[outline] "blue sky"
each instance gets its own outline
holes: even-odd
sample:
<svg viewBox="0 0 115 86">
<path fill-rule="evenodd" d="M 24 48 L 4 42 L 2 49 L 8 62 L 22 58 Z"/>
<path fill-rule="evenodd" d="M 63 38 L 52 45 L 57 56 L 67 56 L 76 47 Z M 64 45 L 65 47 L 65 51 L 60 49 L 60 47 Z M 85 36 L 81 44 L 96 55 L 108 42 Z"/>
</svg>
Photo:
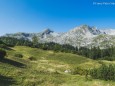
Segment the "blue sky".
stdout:
<svg viewBox="0 0 115 86">
<path fill-rule="evenodd" d="M 96 26 L 99 28 L 115 28 L 115 5 L 94 5 L 93 2 L 114 2 L 115 4 L 115 0 L 0 0 L 0 35 L 7 33 L 22 32 L 38 32 L 42 31 L 47 28 L 49 28 L 57 32 L 65 32 L 77 26 L 85 24 L 92 26 Z"/>
</svg>

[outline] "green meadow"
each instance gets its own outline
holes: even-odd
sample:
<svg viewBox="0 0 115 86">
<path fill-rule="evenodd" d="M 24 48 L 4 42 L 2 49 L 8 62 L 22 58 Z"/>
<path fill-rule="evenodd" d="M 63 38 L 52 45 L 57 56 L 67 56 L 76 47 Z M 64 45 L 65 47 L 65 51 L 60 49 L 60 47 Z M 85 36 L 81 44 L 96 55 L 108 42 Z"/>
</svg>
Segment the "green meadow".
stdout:
<svg viewBox="0 0 115 86">
<path fill-rule="evenodd" d="M 58 52 L 41 50 L 42 49 L 33 48 L 22 46 L 16 46 L 7 50 L 7 56 L 3 59 L 0 60 L 0 86 L 115 86 L 115 82 L 113 81 L 107 81 L 96 79 L 94 79 L 91 77 L 86 78 L 85 72 L 84 71 L 88 69 L 89 70 L 93 68 L 97 68 L 101 66 L 102 64 L 103 63 L 108 64 L 113 63 L 111 64 L 115 64 L 115 61 L 96 60 L 94 60 L 81 56 L 75 54 Z M 19 57 L 15 55 L 17 54 L 21 54 L 22 56 L 23 57 Z M 77 72 L 77 74 L 74 74 L 75 69 Z"/>
</svg>

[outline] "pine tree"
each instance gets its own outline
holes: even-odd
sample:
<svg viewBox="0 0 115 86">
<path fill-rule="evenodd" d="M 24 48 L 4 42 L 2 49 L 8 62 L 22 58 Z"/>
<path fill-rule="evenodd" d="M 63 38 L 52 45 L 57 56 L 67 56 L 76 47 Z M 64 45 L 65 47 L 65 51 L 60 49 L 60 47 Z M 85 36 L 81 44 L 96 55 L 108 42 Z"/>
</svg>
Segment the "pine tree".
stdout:
<svg viewBox="0 0 115 86">
<path fill-rule="evenodd" d="M 33 47 L 36 47 L 38 43 L 39 40 L 37 36 L 33 35 L 35 36 L 32 37 Z"/>
</svg>

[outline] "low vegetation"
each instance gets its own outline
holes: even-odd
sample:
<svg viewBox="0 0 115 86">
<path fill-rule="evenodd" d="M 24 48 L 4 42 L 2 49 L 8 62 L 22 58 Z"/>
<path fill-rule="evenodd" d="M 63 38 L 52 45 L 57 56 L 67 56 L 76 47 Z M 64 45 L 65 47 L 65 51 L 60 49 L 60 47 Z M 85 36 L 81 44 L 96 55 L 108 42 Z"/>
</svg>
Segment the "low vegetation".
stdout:
<svg viewBox="0 0 115 86">
<path fill-rule="evenodd" d="M 0 48 L 0 58 L 4 58 L 6 55 L 6 51 L 4 49 Z"/>
<path fill-rule="evenodd" d="M 23 55 L 19 53 L 16 53 L 14 56 L 14 57 L 23 58 Z"/>
<path fill-rule="evenodd" d="M 36 61 L 38 59 L 34 58 L 36 57 L 30 56 L 28 59 L 32 61 Z"/>
<path fill-rule="evenodd" d="M 108 65 L 103 64 L 103 65 L 98 68 L 95 68 L 90 71 L 90 75 L 94 78 L 97 79 L 110 80 L 111 80 L 115 81 L 115 65 L 110 65 L 112 64 Z"/>
<path fill-rule="evenodd" d="M 29 86 L 77 86 L 75 85 L 82 86 L 106 86 L 109 84 L 110 86 L 114 86 L 115 85 L 114 81 L 105 81 L 100 79 L 94 78 L 93 80 L 93 76 L 87 75 L 87 70 L 90 70 L 94 68 L 99 68 L 102 64 L 103 63 L 109 64 L 112 62 L 108 61 L 109 62 L 103 61 L 98 61 L 83 57 L 75 54 L 58 52 L 42 50 L 40 49 L 22 46 L 16 46 L 12 48 L 10 49 L 12 50 L 6 50 L 7 54 L 7 56 L 5 60 L 1 60 L 0 63 L 0 75 L 3 75 L 0 77 L 5 77 L 7 79 L 2 79 L 0 78 L 0 84 L 3 84 L 3 86 L 11 85 L 16 86 L 14 85 Z M 16 58 L 14 55 L 16 54 L 19 53 L 23 55 L 23 58 Z M 86 74 L 88 78 L 86 80 Z M 113 63 L 114 64 L 115 64 L 114 60 Z M 8 83 L 5 82 L 7 81 Z"/>
</svg>

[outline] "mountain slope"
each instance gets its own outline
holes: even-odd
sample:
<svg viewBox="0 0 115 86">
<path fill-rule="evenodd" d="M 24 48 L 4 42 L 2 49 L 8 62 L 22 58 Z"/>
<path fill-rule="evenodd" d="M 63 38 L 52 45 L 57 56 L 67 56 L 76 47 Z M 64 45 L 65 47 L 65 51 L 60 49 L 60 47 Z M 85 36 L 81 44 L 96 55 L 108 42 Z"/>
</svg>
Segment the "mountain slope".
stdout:
<svg viewBox="0 0 115 86">
<path fill-rule="evenodd" d="M 39 42 L 55 42 L 61 44 L 68 44 L 79 47 L 82 46 L 89 46 L 87 47 L 95 46 L 99 46 L 104 47 L 110 45 L 108 46 L 113 45 L 115 44 L 115 30 L 113 29 L 104 30 L 100 30 L 95 27 L 91 27 L 87 25 L 82 25 L 78 27 L 76 27 L 73 29 L 67 32 L 63 33 L 57 33 L 49 29 L 44 30 L 43 32 L 35 33 L 21 33 L 7 34 L 3 36 L 6 36 L 13 37 L 21 39 L 27 39 L 31 40 L 34 35 L 38 36 L 39 40 Z"/>
</svg>

